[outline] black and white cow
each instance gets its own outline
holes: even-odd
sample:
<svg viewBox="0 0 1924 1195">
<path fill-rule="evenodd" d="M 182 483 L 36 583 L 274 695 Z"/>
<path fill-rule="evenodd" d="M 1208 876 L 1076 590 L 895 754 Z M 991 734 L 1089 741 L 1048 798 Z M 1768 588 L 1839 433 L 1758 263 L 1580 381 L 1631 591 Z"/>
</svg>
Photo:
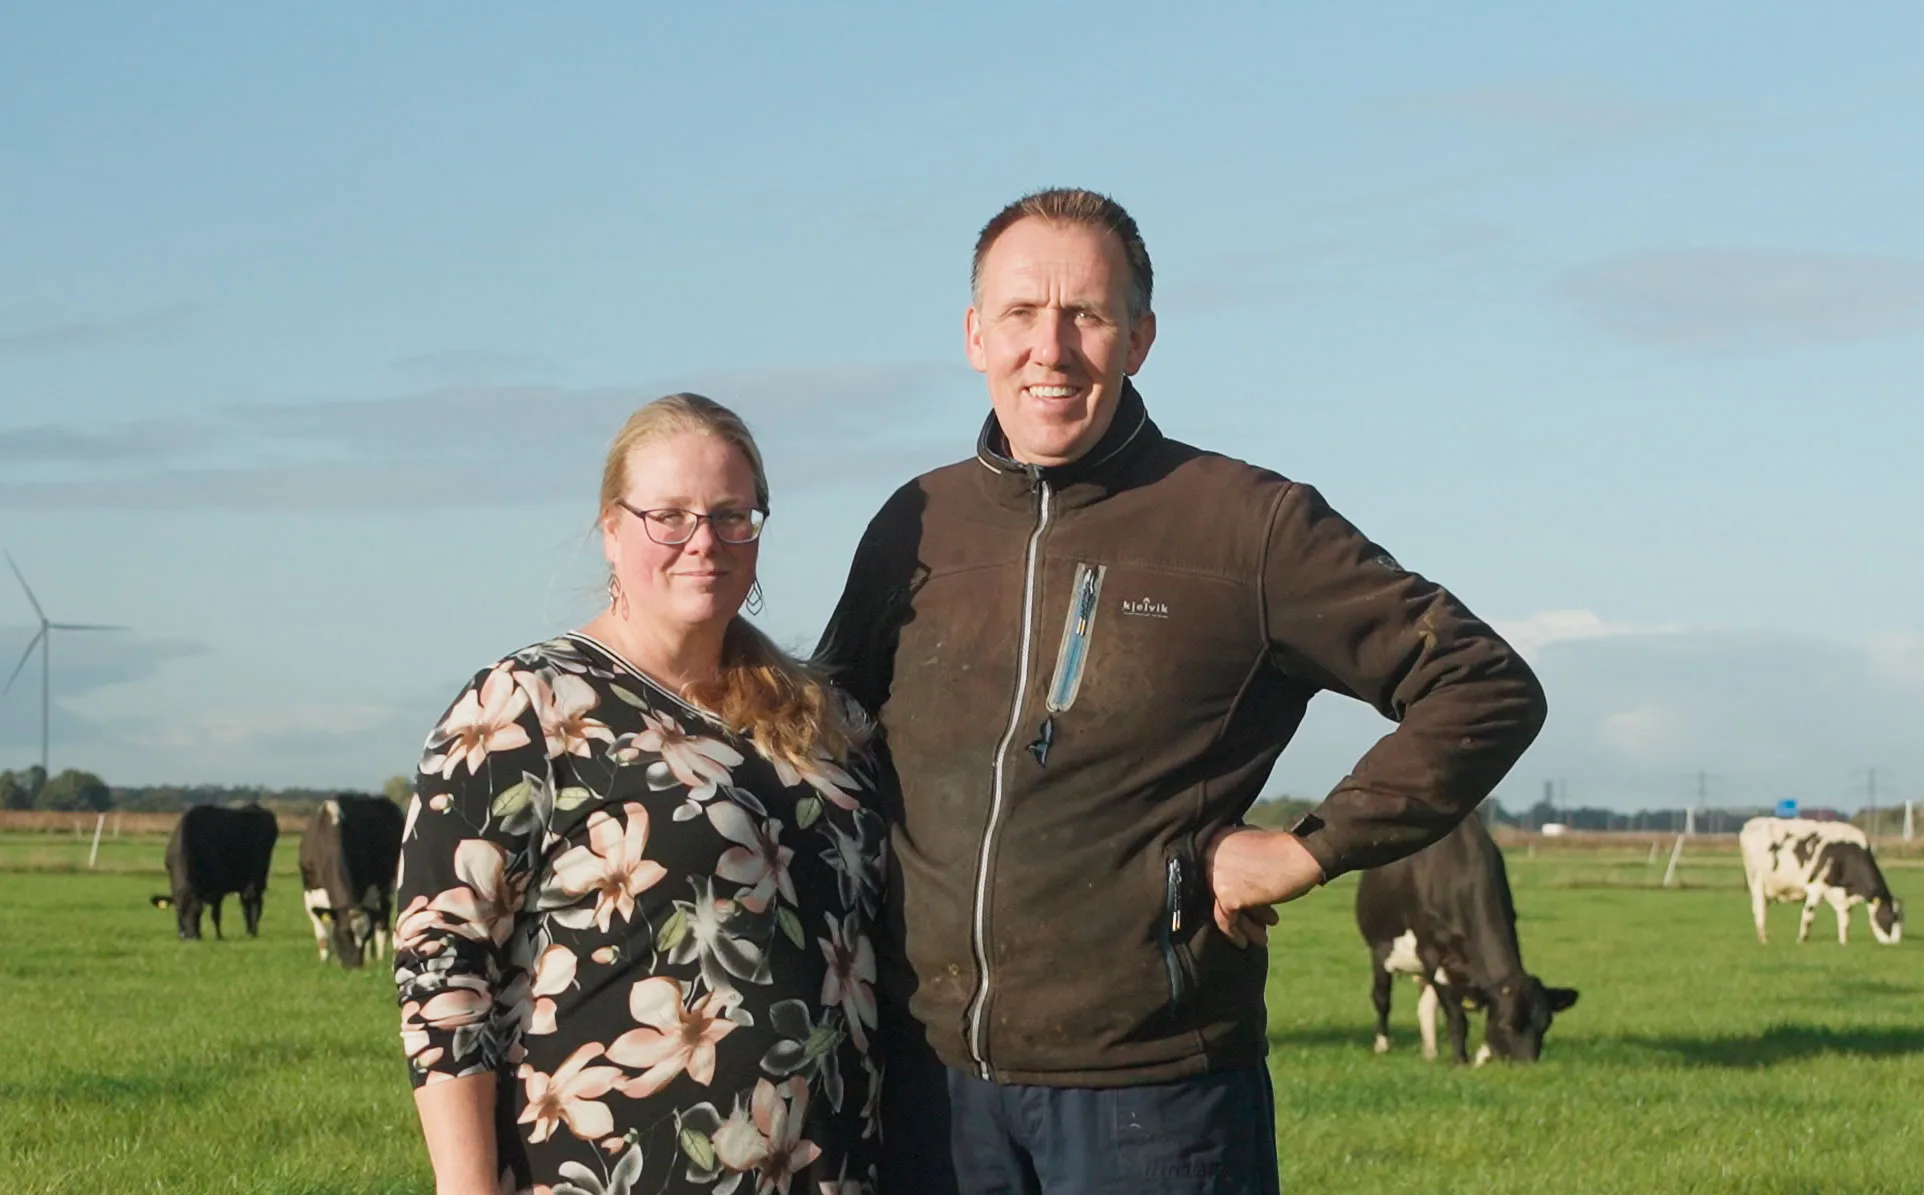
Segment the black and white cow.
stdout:
<svg viewBox="0 0 1924 1195">
<path fill-rule="evenodd" d="M 209 912 L 217 939 L 221 937 L 221 905 L 226 894 L 239 894 L 247 935 L 257 936 L 266 885 L 278 829 L 275 816 L 255 803 L 238 808 L 201 805 L 188 809 L 177 822 L 166 848 L 165 860 L 172 894 L 151 897 L 155 907 L 176 909 L 178 937 L 184 940 L 199 940 L 202 908 Z"/>
<path fill-rule="evenodd" d="M 393 802 L 381 797 L 342 795 L 322 803 L 304 831 L 299 857 L 304 903 L 312 921 L 320 960 L 327 962 L 331 951 L 346 968 L 360 968 L 370 942 L 377 960 L 387 949 L 404 814 Z"/>
<path fill-rule="evenodd" d="M 1466 1005 L 1488 1009 L 1484 1043 L 1475 1059 L 1479 1065 L 1491 1057 L 1524 1061 L 1537 1060 L 1553 1015 L 1573 1006 L 1579 994 L 1573 989 L 1549 988 L 1524 969 L 1516 932 L 1514 908 L 1502 853 L 1476 816 L 1469 817 L 1443 839 L 1412 856 L 1362 874 L 1356 897 L 1356 922 L 1371 950 L 1373 973 L 1372 997 L 1377 1015 L 1376 1052 L 1389 1050 L 1388 1026 L 1393 974 L 1411 974 L 1422 988 L 1418 1009 L 1424 1058 L 1436 1057 L 1435 1015 L 1439 1004 L 1447 1017 L 1454 1060 L 1468 1062 Z"/>
<path fill-rule="evenodd" d="M 1766 908 L 1770 901 L 1803 901 L 1797 942 L 1806 941 L 1819 904 L 1827 900 L 1836 912 L 1839 944 L 1847 943 L 1850 909 L 1866 903 L 1871 931 L 1880 944 L 1898 944 L 1902 935 L 1902 908 L 1888 887 L 1862 830 L 1847 823 L 1761 817 L 1745 822 L 1739 840 L 1759 943 L 1766 942 Z"/>
</svg>

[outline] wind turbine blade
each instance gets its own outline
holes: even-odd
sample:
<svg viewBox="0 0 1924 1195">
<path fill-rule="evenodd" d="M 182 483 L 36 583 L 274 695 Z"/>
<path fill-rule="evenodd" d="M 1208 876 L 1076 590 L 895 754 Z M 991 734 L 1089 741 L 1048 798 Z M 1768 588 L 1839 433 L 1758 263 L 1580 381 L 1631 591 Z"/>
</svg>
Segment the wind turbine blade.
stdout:
<svg viewBox="0 0 1924 1195">
<path fill-rule="evenodd" d="M 0 687 L 0 696 L 10 691 L 12 685 L 24 668 L 34 649 L 47 633 L 44 627 L 30 641 L 4 687 Z"/>
<path fill-rule="evenodd" d="M 40 620 L 43 624 L 47 621 L 44 613 L 33 592 L 10 554 L 6 553 L 7 562 L 21 585 Z"/>
<path fill-rule="evenodd" d="M 130 629 L 129 627 L 117 625 L 49 623 L 47 629 L 69 631 L 125 631 Z"/>
</svg>

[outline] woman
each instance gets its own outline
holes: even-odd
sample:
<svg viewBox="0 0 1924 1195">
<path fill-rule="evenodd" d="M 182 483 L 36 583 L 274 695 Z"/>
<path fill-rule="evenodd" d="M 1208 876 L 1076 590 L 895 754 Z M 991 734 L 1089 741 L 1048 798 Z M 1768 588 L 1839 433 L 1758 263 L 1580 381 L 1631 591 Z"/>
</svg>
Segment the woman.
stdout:
<svg viewBox="0 0 1924 1195">
<path fill-rule="evenodd" d="M 879 896 L 885 831 L 845 763 L 862 736 L 857 719 L 812 670 L 781 652 L 737 613 L 752 591 L 768 491 L 759 453 L 739 418 L 713 401 L 686 393 L 657 400 L 630 417 L 606 457 L 599 518 L 610 575 L 608 608 L 579 631 L 519 651 L 477 674 L 430 736 L 404 833 L 396 973 L 415 1096 L 440 1194 L 529 1189 L 557 1194 L 867 1192 L 878 1076 L 867 1047 L 876 1021 L 869 926 Z"/>
</svg>

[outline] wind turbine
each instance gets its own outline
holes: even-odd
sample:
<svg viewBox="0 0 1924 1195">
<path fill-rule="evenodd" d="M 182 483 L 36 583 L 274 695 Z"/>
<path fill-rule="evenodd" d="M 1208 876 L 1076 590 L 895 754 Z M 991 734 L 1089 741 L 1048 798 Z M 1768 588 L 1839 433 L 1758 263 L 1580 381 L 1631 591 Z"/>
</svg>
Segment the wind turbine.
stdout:
<svg viewBox="0 0 1924 1195">
<path fill-rule="evenodd" d="M 4 687 L 0 689 L 0 697 L 9 692 L 37 646 L 40 650 L 42 663 L 41 766 L 43 776 L 51 780 L 49 768 L 50 684 L 50 647 L 53 631 L 113 631 L 129 629 L 122 626 L 91 624 L 56 623 L 48 619 L 14 560 L 8 552 L 6 559 L 32 605 L 39 620 L 39 630 L 28 645 Z"/>
</svg>

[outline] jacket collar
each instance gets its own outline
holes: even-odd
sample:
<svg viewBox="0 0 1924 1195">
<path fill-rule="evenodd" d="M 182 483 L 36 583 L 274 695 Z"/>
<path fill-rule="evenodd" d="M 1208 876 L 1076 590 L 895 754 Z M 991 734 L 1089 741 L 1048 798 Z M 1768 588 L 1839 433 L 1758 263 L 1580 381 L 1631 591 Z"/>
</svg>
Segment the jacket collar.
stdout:
<svg viewBox="0 0 1924 1195">
<path fill-rule="evenodd" d="M 1040 466 L 1016 461 L 1009 453 L 1007 438 L 993 410 L 988 414 L 978 438 L 976 459 L 988 472 L 984 475 L 992 493 L 1005 504 L 1028 507 L 1037 488 L 1046 482 L 1054 493 L 1057 505 L 1083 506 L 1119 489 L 1129 463 L 1162 438 L 1133 382 L 1126 380 L 1109 428 L 1085 455 L 1059 466 Z"/>
</svg>

